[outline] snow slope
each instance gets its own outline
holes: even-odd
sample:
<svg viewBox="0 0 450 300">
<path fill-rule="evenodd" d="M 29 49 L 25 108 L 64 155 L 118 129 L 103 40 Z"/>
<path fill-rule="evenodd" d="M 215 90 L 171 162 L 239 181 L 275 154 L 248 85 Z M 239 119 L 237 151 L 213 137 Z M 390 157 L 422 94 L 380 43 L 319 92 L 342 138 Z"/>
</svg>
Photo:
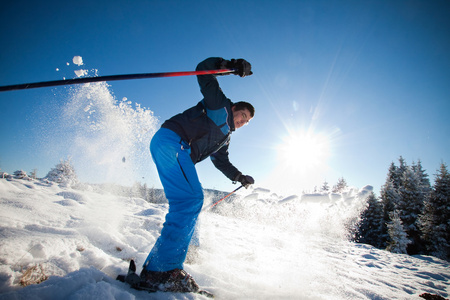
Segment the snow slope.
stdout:
<svg viewBox="0 0 450 300">
<path fill-rule="evenodd" d="M 346 226 L 355 219 L 370 188 L 366 187 L 358 191 L 354 189 L 342 194 L 279 196 L 266 189 L 245 190 L 233 202 L 222 201 L 214 211 L 203 211 L 200 220 L 200 245 L 190 263 L 185 265 L 185 269 L 194 276 L 199 285 L 215 294 L 217 299 L 420 299 L 419 295 L 426 292 L 449 297 L 450 268 L 447 262 L 428 256 L 411 256 L 394 254 L 365 245 L 348 242 Z M 76 189 L 60 187 L 56 184 L 38 180 L 0 179 L 0 299 L 204 299 L 201 295 L 158 293 L 151 294 L 131 289 L 113 278 L 126 271 L 129 259 L 134 258 L 140 267 L 158 236 L 167 206 L 163 204 L 150 204 L 139 198 L 121 197 L 88 185 L 80 186 Z M 19 286 L 22 275 L 35 266 L 32 276 L 49 276 L 48 280 L 24 287 Z M 206 204 L 218 199 L 206 199 Z"/>
</svg>

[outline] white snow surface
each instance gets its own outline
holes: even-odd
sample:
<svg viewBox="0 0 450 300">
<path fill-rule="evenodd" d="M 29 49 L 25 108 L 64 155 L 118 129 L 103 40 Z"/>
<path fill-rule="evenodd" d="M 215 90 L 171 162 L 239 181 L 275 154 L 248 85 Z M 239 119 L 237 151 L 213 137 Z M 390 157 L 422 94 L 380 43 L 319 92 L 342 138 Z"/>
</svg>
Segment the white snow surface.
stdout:
<svg viewBox="0 0 450 300">
<path fill-rule="evenodd" d="M 346 193 L 280 196 L 265 189 L 245 190 L 236 198 L 223 200 L 215 210 L 205 210 L 200 217 L 200 246 L 193 261 L 185 265 L 185 269 L 193 276 L 201 287 L 214 293 L 217 299 L 422 299 L 418 296 L 424 292 L 449 297 L 450 263 L 430 256 L 412 256 L 395 254 L 365 245 L 348 242 L 346 226 L 356 218 L 371 187 L 365 187 L 360 190 L 350 189 Z M 119 274 L 127 271 L 129 259 L 135 259 L 139 270 L 159 234 L 167 208 L 167 204 L 151 204 L 139 198 L 118 196 L 88 184 L 79 185 L 75 188 L 61 187 L 54 183 L 41 180 L 28 180 L 9 178 L 0 180 L 0 299 L 208 299 L 198 294 L 154 293 L 134 290 L 114 278 Z M 39 266 L 50 279 L 24 287 L 19 285 L 22 274 L 32 266 Z M 206 206 L 217 199 L 205 199 Z"/>
</svg>

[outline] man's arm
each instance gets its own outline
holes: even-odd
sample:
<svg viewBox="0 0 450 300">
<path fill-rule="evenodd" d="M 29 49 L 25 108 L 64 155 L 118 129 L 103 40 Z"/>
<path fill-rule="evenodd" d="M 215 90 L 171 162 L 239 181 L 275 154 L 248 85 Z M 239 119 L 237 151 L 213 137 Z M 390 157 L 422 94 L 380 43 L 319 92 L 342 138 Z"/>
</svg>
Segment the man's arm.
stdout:
<svg viewBox="0 0 450 300">
<path fill-rule="evenodd" d="M 220 170 L 226 176 L 235 183 L 235 182 L 239 182 L 246 188 L 253 184 L 254 184 L 254 180 L 251 176 L 247 175 L 243 175 L 240 171 L 231 164 L 228 158 L 228 144 L 218 151 L 212 155 L 211 154 L 211 159 L 216 168 Z"/>
<path fill-rule="evenodd" d="M 236 179 L 241 173 L 237 168 L 233 166 L 229 160 L 228 151 L 228 145 L 226 145 L 221 148 L 215 153 L 210 156 L 211 160 L 216 168 L 222 172 L 226 177 L 233 181 L 234 181 L 238 180 Z"/>
<path fill-rule="evenodd" d="M 220 88 L 217 80 L 216 75 L 210 74 L 205 75 L 198 75 L 197 78 L 201 91 L 204 97 L 204 105 L 209 109 L 217 109 L 224 106 L 222 105 L 228 100 L 225 95 Z M 219 57 L 211 57 L 199 63 L 196 70 L 206 70 L 225 69 L 225 65 L 223 63 L 225 60 Z"/>
<path fill-rule="evenodd" d="M 224 101 L 229 101 L 220 88 L 216 77 L 221 75 L 206 74 L 208 75 L 198 75 L 197 78 L 202 93 L 204 97 L 204 104 L 210 109 L 217 109 L 223 106 Z M 228 60 L 218 57 L 210 57 L 199 63 L 196 69 L 198 71 L 205 70 L 228 69 L 234 69 L 235 73 L 229 73 L 224 75 L 234 74 L 243 77 L 248 76 L 253 74 L 251 70 L 251 64 L 243 59 L 234 59 Z"/>
</svg>

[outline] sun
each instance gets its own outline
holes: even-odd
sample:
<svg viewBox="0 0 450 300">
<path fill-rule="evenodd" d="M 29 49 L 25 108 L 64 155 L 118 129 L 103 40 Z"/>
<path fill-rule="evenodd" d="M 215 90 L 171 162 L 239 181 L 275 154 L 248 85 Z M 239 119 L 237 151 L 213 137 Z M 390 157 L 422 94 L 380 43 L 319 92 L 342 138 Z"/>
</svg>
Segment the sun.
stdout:
<svg viewBox="0 0 450 300">
<path fill-rule="evenodd" d="M 278 140 L 272 149 L 274 150 L 274 167 L 268 175 L 264 185 L 285 193 L 299 193 L 312 190 L 315 186 L 322 184 L 327 178 L 335 173 L 334 167 L 335 161 L 332 160 L 335 153 L 334 151 L 339 138 L 340 132 L 339 128 L 326 128 L 319 130 L 314 124 L 306 127 L 298 126 L 285 126 L 285 132 L 280 135 Z"/>
<path fill-rule="evenodd" d="M 311 171 L 326 163 L 330 155 L 330 143 L 329 139 L 326 135 L 309 131 L 301 131 L 291 132 L 282 139 L 282 143 L 277 148 L 278 160 L 288 169 L 300 171 Z"/>
</svg>

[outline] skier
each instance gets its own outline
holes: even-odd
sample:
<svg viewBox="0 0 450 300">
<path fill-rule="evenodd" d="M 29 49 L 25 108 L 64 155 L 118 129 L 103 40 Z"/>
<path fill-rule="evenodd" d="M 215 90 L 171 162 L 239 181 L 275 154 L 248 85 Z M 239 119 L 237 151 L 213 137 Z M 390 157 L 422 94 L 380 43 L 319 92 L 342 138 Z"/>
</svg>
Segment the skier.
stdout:
<svg viewBox="0 0 450 300">
<path fill-rule="evenodd" d="M 197 219 L 203 204 L 203 191 L 194 165 L 210 156 L 215 167 L 233 182 L 239 182 L 246 188 L 255 182 L 251 176 L 244 175 L 234 166 L 230 163 L 228 155 L 228 148 L 231 133 L 249 122 L 254 116 L 255 110 L 251 104 L 243 101 L 234 103 L 223 94 L 215 75 L 198 75 L 197 79 L 204 98 L 196 105 L 179 114 L 165 121 L 155 134 L 150 145 L 150 151 L 157 168 L 159 176 L 169 203 L 169 209 L 160 235 L 145 261 L 140 277 L 144 286 L 170 292 L 200 292 L 199 287 L 191 276 L 182 269 Z M 243 77 L 252 75 L 251 64 L 243 59 L 235 59 L 227 60 L 217 57 L 211 57 L 198 64 L 197 70 L 234 69 L 234 74 Z"/>
</svg>

